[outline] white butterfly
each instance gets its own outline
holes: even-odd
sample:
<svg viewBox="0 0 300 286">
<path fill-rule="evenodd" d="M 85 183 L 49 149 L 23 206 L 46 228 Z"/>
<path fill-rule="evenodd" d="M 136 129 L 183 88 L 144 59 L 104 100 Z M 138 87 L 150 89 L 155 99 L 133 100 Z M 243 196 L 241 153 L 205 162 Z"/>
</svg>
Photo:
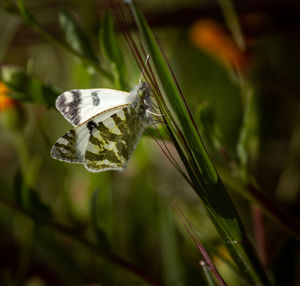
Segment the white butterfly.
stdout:
<svg viewBox="0 0 300 286">
<path fill-rule="evenodd" d="M 143 81 L 129 93 L 117 90 L 109 89 L 82 89 L 67 91 L 60 95 L 56 101 L 56 107 L 62 114 L 74 127 L 58 140 L 51 150 L 51 156 L 56 159 L 67 162 L 84 164 L 87 169 L 92 172 L 98 172 L 108 170 L 120 170 L 126 167 L 128 161 L 142 133 L 151 121 L 151 108 L 152 104 L 150 87 Z"/>
</svg>

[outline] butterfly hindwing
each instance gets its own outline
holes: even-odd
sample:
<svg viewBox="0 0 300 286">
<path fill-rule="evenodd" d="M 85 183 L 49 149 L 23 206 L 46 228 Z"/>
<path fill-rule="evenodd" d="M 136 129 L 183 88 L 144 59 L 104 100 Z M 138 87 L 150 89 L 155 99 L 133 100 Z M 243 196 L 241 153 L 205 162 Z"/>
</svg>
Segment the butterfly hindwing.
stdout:
<svg viewBox="0 0 300 286">
<path fill-rule="evenodd" d="M 129 93 L 117 90 L 109 89 L 77 89 L 64 92 L 58 97 L 56 101 L 56 107 L 62 114 L 73 126 L 77 126 L 98 114 L 108 109 L 122 105 L 131 103 L 129 98 Z"/>
<path fill-rule="evenodd" d="M 51 150 L 51 156 L 56 159 L 63 161 L 74 163 L 85 163 L 85 154 L 88 142 L 91 135 L 91 126 L 95 119 L 98 123 L 108 118 L 120 109 L 127 105 L 123 105 L 117 107 L 106 110 L 100 113 L 93 117 L 89 120 L 74 128 L 67 132 L 66 134 L 59 138 Z"/>
<path fill-rule="evenodd" d="M 88 141 L 89 137 L 89 133 L 85 125 L 80 126 L 72 129 L 66 133 L 66 134 L 59 138 L 51 150 L 51 156 L 56 159 L 63 161 L 74 163 L 84 163 L 84 155 L 85 151 Z"/>
<path fill-rule="evenodd" d="M 85 167 L 92 172 L 99 172 L 107 170 L 119 170 L 125 168 L 138 140 L 142 133 L 145 127 L 144 122 L 140 120 L 139 115 L 133 105 L 127 105 L 104 120 L 99 120 L 95 119 L 89 123 L 90 136 L 85 153 Z"/>
</svg>

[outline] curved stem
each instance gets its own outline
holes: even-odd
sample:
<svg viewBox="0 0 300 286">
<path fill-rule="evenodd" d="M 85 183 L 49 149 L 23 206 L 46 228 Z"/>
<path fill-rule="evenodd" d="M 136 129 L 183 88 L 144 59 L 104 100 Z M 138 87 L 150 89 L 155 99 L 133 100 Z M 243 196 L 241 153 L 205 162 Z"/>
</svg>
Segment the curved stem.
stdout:
<svg viewBox="0 0 300 286">
<path fill-rule="evenodd" d="M 85 63 L 91 66 L 97 71 L 104 77 L 111 81 L 114 79 L 112 74 L 108 71 L 102 68 L 97 61 L 94 61 L 83 55 L 75 50 L 65 42 L 59 40 L 55 37 L 43 30 L 34 17 L 29 11 L 26 11 L 28 17 L 31 17 L 30 20 L 26 19 L 24 19 L 23 15 L 22 15 L 16 5 L 9 1 L 5 1 L 7 2 L 3 2 L 8 6 L 9 9 L 5 9 L 10 12 L 9 13 L 17 15 L 23 19 L 26 24 L 48 41 L 52 44 L 59 47 L 64 49 L 72 54 L 77 57 Z"/>
</svg>

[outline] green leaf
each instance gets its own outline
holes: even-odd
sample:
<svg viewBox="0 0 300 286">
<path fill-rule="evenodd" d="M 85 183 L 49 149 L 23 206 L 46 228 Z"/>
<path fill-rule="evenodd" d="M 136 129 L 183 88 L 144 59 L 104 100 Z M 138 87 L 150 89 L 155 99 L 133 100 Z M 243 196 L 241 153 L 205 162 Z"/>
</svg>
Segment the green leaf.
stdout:
<svg viewBox="0 0 300 286">
<path fill-rule="evenodd" d="M 200 133 L 208 144 L 208 148 L 212 147 L 216 150 L 214 151 L 219 151 L 222 145 L 220 141 L 221 133 L 218 125 L 216 124 L 213 111 L 210 105 L 206 102 L 205 102 L 198 105 L 196 111 L 196 120 Z"/>
<path fill-rule="evenodd" d="M 25 6 L 23 0 L 18 0 L 18 6 L 19 12 L 21 16 L 26 23 L 30 25 L 36 25 L 36 21 L 34 17 L 31 13 Z"/>
<path fill-rule="evenodd" d="M 197 106 L 196 115 L 196 116 L 198 120 L 200 132 L 210 132 L 212 129 L 214 119 L 213 118 L 213 113 L 211 109 L 209 104 L 207 102 L 203 102 Z"/>
<path fill-rule="evenodd" d="M 213 113 L 208 103 L 206 102 L 205 102 L 198 105 L 196 111 L 196 117 L 200 133 L 212 144 L 213 144 L 212 133 L 214 130 L 214 124 Z"/>
<path fill-rule="evenodd" d="M 237 156 L 239 160 L 241 167 L 242 175 L 245 181 L 249 181 L 249 160 L 251 159 L 251 155 L 255 155 L 254 156 L 256 160 L 257 150 L 253 146 L 251 151 L 251 145 L 257 145 L 259 141 L 258 128 L 257 129 L 259 117 L 257 108 L 255 100 L 255 92 L 253 88 L 247 84 L 242 85 L 242 91 L 245 97 L 245 106 L 244 111 L 243 120 L 237 145 Z M 253 144 L 255 141 L 257 144 Z"/>
<path fill-rule="evenodd" d="M 124 89 L 125 85 L 124 81 L 126 72 L 125 68 L 124 59 L 116 37 L 115 33 L 113 20 L 110 14 L 107 11 L 104 15 L 102 22 L 102 26 L 100 34 L 100 42 L 102 50 L 104 54 L 108 59 L 111 63 L 115 79 L 116 88 L 120 89 Z"/>
<path fill-rule="evenodd" d="M 38 221 L 49 221 L 52 217 L 52 212 L 50 208 L 40 200 L 37 192 L 27 185 L 20 171 L 18 170 L 15 176 L 14 181 L 14 189 L 15 193 L 16 201 L 20 207 L 30 215 L 32 216 L 32 218 Z"/>
<path fill-rule="evenodd" d="M 52 44 L 59 47 L 64 49 L 72 54 L 78 58 L 83 62 L 89 66 L 91 66 L 104 77 L 109 80 L 113 80 L 112 74 L 108 71 L 100 66 L 97 58 L 94 54 L 91 48 L 90 44 L 88 40 L 84 41 L 84 38 L 78 38 L 80 34 L 84 36 L 84 34 L 74 20 L 72 24 L 70 19 L 66 19 L 66 24 L 70 28 L 70 32 L 67 32 L 68 36 L 72 34 L 75 41 L 71 43 L 71 46 L 64 41 L 59 40 L 58 38 L 53 36 L 43 29 L 39 24 L 33 14 L 25 7 L 24 2 L 21 0 L 19 2 L 19 7 L 8 1 L 4 1 L 4 3 L 1 3 L 3 8 L 9 13 L 18 15 L 23 19 L 26 24 L 41 36 Z M 80 51 L 75 50 L 72 44 L 80 42 L 83 46 L 77 45 L 76 48 L 80 47 Z"/>
<path fill-rule="evenodd" d="M 75 51 L 96 63 L 98 63 L 99 62 L 93 50 L 92 51 L 92 46 L 90 41 L 81 28 L 70 13 L 66 11 L 64 11 L 59 14 L 59 19 L 61 27 L 64 31 L 65 35 L 65 38 L 67 42 Z"/>
<path fill-rule="evenodd" d="M 52 87 L 43 83 L 38 80 L 31 77 L 24 72 L 21 68 L 12 66 L 4 66 L 1 70 L 1 77 L 4 83 L 10 88 L 11 92 L 8 93 L 8 95 L 18 100 L 44 104 L 50 107 L 55 107 L 55 101 L 60 92 L 56 90 Z"/>
</svg>

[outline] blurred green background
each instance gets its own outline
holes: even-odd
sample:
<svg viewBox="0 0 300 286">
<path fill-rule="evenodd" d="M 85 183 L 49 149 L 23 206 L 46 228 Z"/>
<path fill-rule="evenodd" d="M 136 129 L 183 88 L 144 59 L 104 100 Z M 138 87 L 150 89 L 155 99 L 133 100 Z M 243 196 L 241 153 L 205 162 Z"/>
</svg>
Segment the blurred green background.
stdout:
<svg viewBox="0 0 300 286">
<path fill-rule="evenodd" d="M 25 5 L 35 18 L 40 31 L 24 22 L 14 1 L 3 1 L 0 13 L 0 49 L 1 71 L 0 96 L 0 285 L 7 285 L 165 285 L 208 285 L 204 269 L 199 264 L 200 254 L 172 205 L 176 200 L 228 285 L 246 285 L 201 205 L 198 197 L 162 153 L 158 144 L 147 134 L 141 139 L 126 169 L 122 172 L 89 173 L 82 165 L 73 165 L 53 160 L 49 155 L 51 147 L 71 126 L 54 107 L 55 98 L 65 90 L 81 88 L 131 88 L 138 83 L 140 72 L 118 26 L 115 24 L 115 35 L 125 63 L 124 72 L 116 71 L 105 49 L 101 33 L 105 12 L 110 9 L 108 1 L 61 1 L 27 0 Z M 175 74 L 197 123 L 206 147 L 231 195 L 270 278 L 277 285 L 298 285 L 300 281 L 299 221 L 300 157 L 300 79 L 299 1 L 211 1 L 154 1 L 136 1 L 154 30 Z M 122 81 L 111 80 L 88 63 L 98 61 L 100 66 L 114 76 L 122 76 Z M 251 181 L 260 192 L 254 196 L 249 189 L 236 187 L 235 180 L 245 186 Z M 85 61 L 71 53 L 66 46 L 85 56 Z M 171 143 L 165 142 L 178 161 L 179 157 Z M 135 33 L 135 27 L 128 18 L 128 32 Z M 67 24 L 62 21 L 62 15 L 67 15 Z"/>
</svg>

